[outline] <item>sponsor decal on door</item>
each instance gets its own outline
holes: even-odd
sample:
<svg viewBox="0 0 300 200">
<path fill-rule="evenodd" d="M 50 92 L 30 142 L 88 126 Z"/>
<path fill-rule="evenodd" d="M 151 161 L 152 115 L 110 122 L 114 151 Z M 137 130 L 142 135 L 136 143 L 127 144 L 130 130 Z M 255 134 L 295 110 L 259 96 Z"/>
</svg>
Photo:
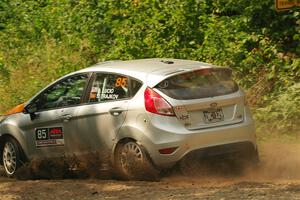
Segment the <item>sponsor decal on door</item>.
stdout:
<svg viewBox="0 0 300 200">
<path fill-rule="evenodd" d="M 63 131 L 62 127 L 52 127 L 50 128 L 37 128 L 35 131 L 35 139 L 36 147 L 38 148 L 42 147 L 57 146 L 63 146 L 64 144 L 64 138 Z"/>
</svg>

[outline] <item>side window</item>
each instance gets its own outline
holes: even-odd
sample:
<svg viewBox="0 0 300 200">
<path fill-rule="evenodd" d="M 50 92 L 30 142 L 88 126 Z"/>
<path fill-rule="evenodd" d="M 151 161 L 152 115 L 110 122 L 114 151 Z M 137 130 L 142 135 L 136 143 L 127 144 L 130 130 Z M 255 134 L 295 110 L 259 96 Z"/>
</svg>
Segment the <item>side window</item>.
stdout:
<svg viewBox="0 0 300 200">
<path fill-rule="evenodd" d="M 84 93 L 84 90 L 87 83 L 88 77 L 88 75 L 84 74 L 83 75 L 79 75 L 73 76 L 62 81 L 57 83 L 41 94 L 37 100 L 36 101 L 36 105 L 37 103 L 38 110 L 43 110 L 56 108 L 68 106 L 77 105 L 81 103 L 81 99 Z"/>
<path fill-rule="evenodd" d="M 131 79 L 131 88 L 132 90 L 131 95 L 132 97 L 135 96 L 135 95 L 141 87 L 142 85 L 142 83 L 141 82 L 134 79 Z"/>
<path fill-rule="evenodd" d="M 101 73 L 97 74 L 91 90 L 90 95 L 89 102 L 103 102 L 107 101 L 124 99 L 129 97 L 128 84 L 128 78 L 125 76 L 113 74 L 99 74 Z"/>
</svg>

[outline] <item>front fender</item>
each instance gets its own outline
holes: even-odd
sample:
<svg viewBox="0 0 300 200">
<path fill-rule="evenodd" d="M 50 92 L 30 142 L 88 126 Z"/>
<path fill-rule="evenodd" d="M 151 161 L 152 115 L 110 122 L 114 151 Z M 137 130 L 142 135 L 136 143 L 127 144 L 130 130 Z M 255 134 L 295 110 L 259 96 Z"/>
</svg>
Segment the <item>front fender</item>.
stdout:
<svg viewBox="0 0 300 200">
<path fill-rule="evenodd" d="M 1 138 L 7 136 L 13 137 L 13 138 L 17 140 L 17 141 L 20 145 L 22 149 L 25 154 L 26 157 L 28 157 L 29 153 L 27 146 L 26 138 L 24 133 L 16 126 L 12 124 L 6 123 L 2 123 L 0 126 L 0 136 Z"/>
</svg>

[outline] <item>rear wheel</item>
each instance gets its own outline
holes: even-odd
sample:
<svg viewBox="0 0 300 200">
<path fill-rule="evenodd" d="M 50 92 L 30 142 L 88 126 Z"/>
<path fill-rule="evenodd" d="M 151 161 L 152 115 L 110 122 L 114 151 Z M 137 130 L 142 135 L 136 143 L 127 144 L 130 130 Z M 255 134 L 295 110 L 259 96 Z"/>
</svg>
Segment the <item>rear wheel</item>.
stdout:
<svg viewBox="0 0 300 200">
<path fill-rule="evenodd" d="M 22 164 L 21 159 L 21 149 L 17 141 L 11 138 L 7 138 L 4 143 L 2 154 L 2 159 L 5 172 L 8 177 L 10 177 L 14 176 L 17 170 L 21 165 Z"/>
<path fill-rule="evenodd" d="M 248 162 L 252 167 L 256 167 L 258 165 L 260 161 L 259 154 L 257 149 L 255 149 L 249 156 Z"/>
<path fill-rule="evenodd" d="M 118 145 L 116 149 L 115 160 L 115 165 L 117 176 L 122 179 L 129 180 L 156 180 L 158 177 L 158 170 L 155 169 L 147 155 L 144 149 L 134 141 L 127 141 L 129 142 L 122 143 Z"/>
<path fill-rule="evenodd" d="M 259 155 L 257 149 L 253 149 L 253 150 L 236 155 L 238 156 L 233 156 L 231 159 L 232 166 L 238 171 L 239 171 L 242 173 L 246 171 L 253 170 L 254 170 L 259 166 L 260 158 L 259 160 Z"/>
</svg>

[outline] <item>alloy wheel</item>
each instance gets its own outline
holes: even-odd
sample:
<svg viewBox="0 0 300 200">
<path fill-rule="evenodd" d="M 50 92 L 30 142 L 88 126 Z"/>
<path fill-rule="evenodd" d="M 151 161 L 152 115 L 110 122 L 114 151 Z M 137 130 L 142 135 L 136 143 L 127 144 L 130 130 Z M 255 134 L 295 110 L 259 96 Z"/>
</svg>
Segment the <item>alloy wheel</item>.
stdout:
<svg viewBox="0 0 300 200">
<path fill-rule="evenodd" d="M 120 162 L 123 169 L 127 174 L 129 174 L 142 164 L 143 162 L 144 157 L 143 152 L 139 145 L 133 142 L 129 142 L 125 144 L 124 145 L 121 151 Z"/>
<path fill-rule="evenodd" d="M 6 142 L 3 149 L 3 164 L 7 174 L 9 175 L 13 175 L 15 172 L 17 168 L 17 153 L 14 145 L 10 142 Z"/>
</svg>

